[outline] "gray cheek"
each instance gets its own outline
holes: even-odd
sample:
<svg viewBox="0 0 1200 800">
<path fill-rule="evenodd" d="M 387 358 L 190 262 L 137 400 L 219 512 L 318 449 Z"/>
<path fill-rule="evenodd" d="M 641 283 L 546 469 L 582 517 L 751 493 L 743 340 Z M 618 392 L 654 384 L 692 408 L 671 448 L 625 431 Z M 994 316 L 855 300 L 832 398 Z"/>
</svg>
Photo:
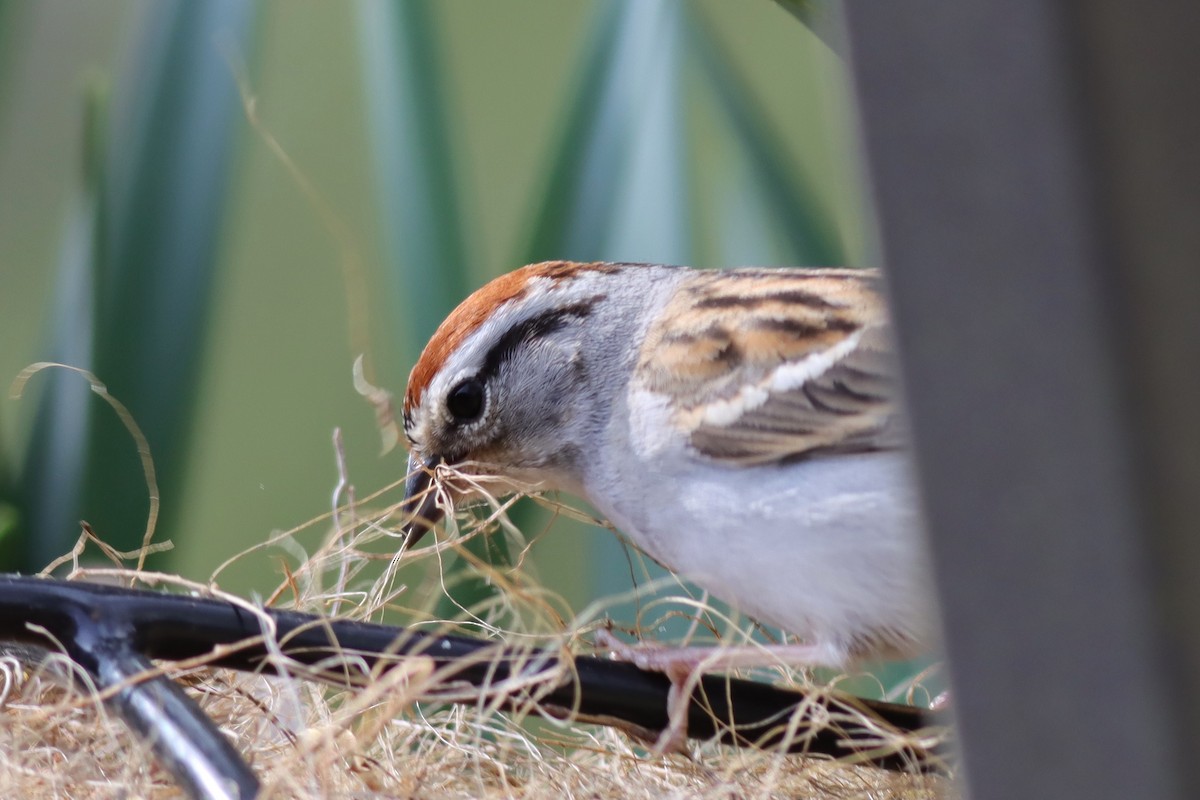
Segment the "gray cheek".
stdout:
<svg viewBox="0 0 1200 800">
<path fill-rule="evenodd" d="M 513 383 L 506 392 L 498 412 L 498 432 L 509 441 L 514 443 L 531 443 L 543 437 L 560 423 L 563 415 L 562 405 L 554 399 L 561 394 L 558 387 L 528 378 L 524 378 Z"/>
<path fill-rule="evenodd" d="M 560 350 L 546 348 L 534 357 L 514 359 L 511 370 L 506 370 L 505 381 L 496 388 L 496 416 L 498 433 L 510 442 L 520 442 L 526 448 L 542 451 L 554 447 L 574 412 L 573 401 L 581 377 L 576 360 Z"/>
</svg>

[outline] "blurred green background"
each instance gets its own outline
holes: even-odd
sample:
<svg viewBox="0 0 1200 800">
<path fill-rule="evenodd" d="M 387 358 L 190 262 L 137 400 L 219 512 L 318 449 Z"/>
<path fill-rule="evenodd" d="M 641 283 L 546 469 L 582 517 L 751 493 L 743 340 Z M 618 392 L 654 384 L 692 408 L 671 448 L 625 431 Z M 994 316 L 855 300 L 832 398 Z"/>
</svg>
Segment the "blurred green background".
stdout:
<svg viewBox="0 0 1200 800">
<path fill-rule="evenodd" d="M 361 496 L 403 477 L 403 449 L 381 458 L 373 413 L 351 385 L 352 360 L 369 342 L 375 382 L 400 394 L 413 359 L 436 322 L 473 287 L 526 261 L 557 258 L 657 261 L 701 266 L 862 264 L 870 249 L 846 71 L 839 55 L 837 18 L 813 4 L 746 0 L 445 0 L 420 2 L 0 0 L 0 383 L 7 385 L 27 363 L 51 357 L 92 368 L 143 425 L 159 470 L 163 512 L 156 538 L 176 545 L 157 565 L 202 581 L 227 557 L 328 510 L 337 476 L 330 435 L 343 429 L 350 477 Z M 0 403 L 0 545 L 6 568 L 36 569 L 72 545 L 82 518 L 122 549 L 140 542 L 148 503 L 135 446 L 80 378 L 41 374 L 21 400 Z M 566 523 L 533 550 L 541 579 L 578 609 L 598 595 L 630 587 L 629 562 L 611 533 Z M 282 578 L 278 556 L 264 555 L 220 575 L 223 589 L 268 592 Z M 346 270 L 361 270 L 366 305 L 348 316 Z M 260 129 L 252 125 L 236 93 L 239 74 L 250 85 Z M 303 176 L 303 182 L 277 157 L 271 136 Z"/>
</svg>

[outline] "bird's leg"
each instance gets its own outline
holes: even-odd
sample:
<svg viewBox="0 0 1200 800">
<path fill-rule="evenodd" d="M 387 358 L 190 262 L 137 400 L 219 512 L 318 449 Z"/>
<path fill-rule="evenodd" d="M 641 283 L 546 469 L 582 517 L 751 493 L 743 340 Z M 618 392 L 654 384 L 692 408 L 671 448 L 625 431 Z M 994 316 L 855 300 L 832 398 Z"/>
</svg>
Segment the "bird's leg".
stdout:
<svg viewBox="0 0 1200 800">
<path fill-rule="evenodd" d="M 794 644 L 672 647 L 648 644 L 632 645 L 623 642 L 606 629 L 598 629 L 595 634 L 596 643 L 618 660 L 629 662 L 644 670 L 663 673 L 670 681 L 667 704 L 668 724 L 655 743 L 654 748 L 658 753 L 682 752 L 687 736 L 687 720 L 690 697 L 700 674 L 719 670 L 774 666 L 824 666 L 831 661 L 829 649 L 818 645 Z"/>
<path fill-rule="evenodd" d="M 827 645 L 797 644 L 714 645 L 674 647 L 665 645 L 649 644 L 631 645 L 623 642 L 606 629 L 598 629 L 595 634 L 596 643 L 619 660 L 627 661 L 644 670 L 666 673 L 676 666 L 685 665 L 692 670 L 702 667 L 705 672 L 719 670 L 777 666 L 841 668 L 847 661 L 846 655 L 834 652 Z"/>
</svg>

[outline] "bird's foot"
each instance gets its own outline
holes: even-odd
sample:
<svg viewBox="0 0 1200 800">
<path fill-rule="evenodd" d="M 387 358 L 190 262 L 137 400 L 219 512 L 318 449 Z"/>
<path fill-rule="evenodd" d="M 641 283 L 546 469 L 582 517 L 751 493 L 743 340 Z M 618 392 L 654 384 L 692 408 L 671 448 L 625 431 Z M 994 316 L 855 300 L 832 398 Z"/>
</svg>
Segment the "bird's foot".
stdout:
<svg viewBox="0 0 1200 800">
<path fill-rule="evenodd" d="M 653 749 L 660 754 L 683 752 L 687 737 L 689 700 L 702 674 L 720 670 L 775 666 L 811 666 L 828 660 L 826 647 L 800 644 L 688 646 L 680 647 L 652 644 L 631 645 L 619 639 L 605 628 L 595 632 L 595 642 L 617 660 L 629 662 L 643 670 L 663 673 L 670 681 L 667 703 L 668 724 L 659 735 Z"/>
</svg>

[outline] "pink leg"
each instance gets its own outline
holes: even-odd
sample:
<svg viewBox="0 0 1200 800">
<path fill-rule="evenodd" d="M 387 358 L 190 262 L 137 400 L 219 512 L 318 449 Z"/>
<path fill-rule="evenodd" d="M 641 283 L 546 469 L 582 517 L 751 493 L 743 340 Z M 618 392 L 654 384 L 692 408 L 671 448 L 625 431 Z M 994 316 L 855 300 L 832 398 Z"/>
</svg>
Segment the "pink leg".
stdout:
<svg viewBox="0 0 1200 800">
<path fill-rule="evenodd" d="M 625 643 L 606 630 L 600 628 L 595 634 L 596 644 L 610 651 L 616 659 L 629 662 L 644 670 L 664 673 L 671 682 L 668 698 L 668 726 L 661 733 L 654 746 L 655 751 L 661 753 L 682 752 L 687 736 L 687 716 L 688 702 L 698 674 L 711 671 L 782 665 L 793 666 L 836 666 L 845 660 L 834 656 L 827 647 L 804 644 L 670 647 L 650 645 L 636 646 Z"/>
</svg>

